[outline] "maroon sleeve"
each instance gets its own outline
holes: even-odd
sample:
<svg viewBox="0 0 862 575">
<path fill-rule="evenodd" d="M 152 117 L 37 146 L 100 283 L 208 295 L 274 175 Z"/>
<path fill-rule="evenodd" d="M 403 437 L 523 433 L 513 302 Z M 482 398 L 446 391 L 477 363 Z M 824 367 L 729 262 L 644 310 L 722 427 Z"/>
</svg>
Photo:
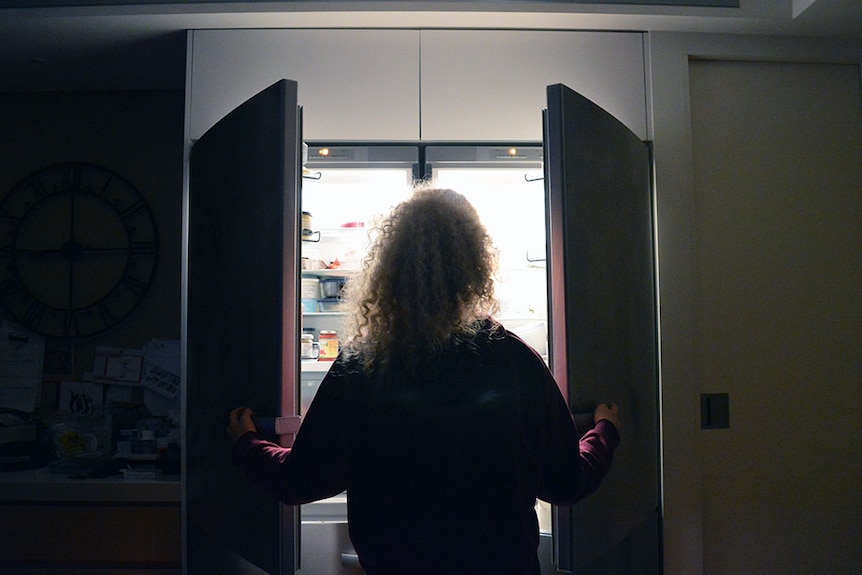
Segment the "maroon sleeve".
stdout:
<svg viewBox="0 0 862 575">
<path fill-rule="evenodd" d="M 586 484 L 588 491 L 584 495 L 595 491 L 598 487 L 601 480 L 609 471 L 612 461 L 614 451 L 620 442 L 619 434 L 614 424 L 604 419 L 598 422 L 595 427 L 587 432 L 581 439 L 579 443 L 579 450 L 582 467 L 593 480 L 594 484 Z"/>
<path fill-rule="evenodd" d="M 570 411 L 549 372 L 545 379 L 545 424 L 542 468 L 539 498 L 552 504 L 566 505 L 582 499 L 596 490 L 610 469 L 614 452 L 620 441 L 618 431 L 610 421 L 601 420 L 590 430 L 580 438 Z"/>
<path fill-rule="evenodd" d="M 247 433 L 235 441 L 232 451 L 233 462 L 240 468 L 251 481 L 275 497 L 289 504 L 294 503 L 291 491 L 291 472 L 289 461 L 291 450 L 260 438 L 254 433 Z"/>
<path fill-rule="evenodd" d="M 232 452 L 233 461 L 250 480 L 285 503 L 291 505 L 307 503 L 336 495 L 344 491 L 346 484 L 342 455 L 343 449 L 342 444 L 344 413 L 341 389 L 345 375 L 338 359 L 323 380 L 302 423 L 292 448 L 286 448 L 259 438 L 255 433 L 246 433 L 235 442 Z"/>
</svg>

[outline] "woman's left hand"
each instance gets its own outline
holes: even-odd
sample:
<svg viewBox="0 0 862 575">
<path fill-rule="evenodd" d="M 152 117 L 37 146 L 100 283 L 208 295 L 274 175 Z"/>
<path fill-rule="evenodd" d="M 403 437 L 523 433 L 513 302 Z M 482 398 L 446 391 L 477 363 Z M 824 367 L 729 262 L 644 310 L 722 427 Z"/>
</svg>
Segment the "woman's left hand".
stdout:
<svg viewBox="0 0 862 575">
<path fill-rule="evenodd" d="M 229 424 L 226 430 L 228 435 L 235 441 L 248 432 L 257 432 L 257 428 L 253 419 L 254 413 L 250 408 L 243 407 L 239 407 L 231 411 L 229 418 Z"/>
</svg>

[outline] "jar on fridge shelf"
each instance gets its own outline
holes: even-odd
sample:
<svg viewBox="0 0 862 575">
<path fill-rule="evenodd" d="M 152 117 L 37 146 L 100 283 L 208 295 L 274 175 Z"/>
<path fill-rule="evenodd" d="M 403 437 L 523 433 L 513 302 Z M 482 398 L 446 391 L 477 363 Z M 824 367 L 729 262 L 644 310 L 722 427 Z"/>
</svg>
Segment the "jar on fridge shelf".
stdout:
<svg viewBox="0 0 862 575">
<path fill-rule="evenodd" d="M 303 333 L 301 337 L 301 359 L 305 360 L 310 359 L 319 359 L 320 349 L 319 343 L 313 341 L 313 335 L 310 333 Z"/>
<path fill-rule="evenodd" d="M 318 341 L 319 343 L 319 361 L 334 361 L 338 355 L 339 347 L 339 342 L 337 332 L 333 330 L 320 330 Z"/>
</svg>

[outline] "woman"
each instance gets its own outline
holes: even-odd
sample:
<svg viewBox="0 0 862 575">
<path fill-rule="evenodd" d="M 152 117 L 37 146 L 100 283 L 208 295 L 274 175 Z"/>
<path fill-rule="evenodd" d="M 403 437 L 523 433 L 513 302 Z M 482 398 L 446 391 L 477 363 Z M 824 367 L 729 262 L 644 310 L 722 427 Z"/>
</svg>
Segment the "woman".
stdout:
<svg viewBox="0 0 862 575">
<path fill-rule="evenodd" d="M 496 252 L 474 208 L 461 195 L 449 190 L 422 190 L 396 208 L 382 225 L 365 261 L 362 275 L 348 283 L 348 298 L 352 306 L 349 341 L 322 382 L 290 450 L 257 438 L 251 410 L 242 407 L 231 412 L 228 432 L 234 439 L 233 460 L 257 483 L 288 504 L 306 503 L 347 491 L 349 532 L 363 568 L 368 575 L 525 575 L 539 573 L 537 554 L 539 535 L 535 499 L 566 505 L 593 492 L 608 470 L 619 439 L 617 406 L 600 405 L 594 412 L 595 427 L 580 439 L 566 404 L 541 356 L 491 318 L 496 306 L 493 292 Z"/>
</svg>

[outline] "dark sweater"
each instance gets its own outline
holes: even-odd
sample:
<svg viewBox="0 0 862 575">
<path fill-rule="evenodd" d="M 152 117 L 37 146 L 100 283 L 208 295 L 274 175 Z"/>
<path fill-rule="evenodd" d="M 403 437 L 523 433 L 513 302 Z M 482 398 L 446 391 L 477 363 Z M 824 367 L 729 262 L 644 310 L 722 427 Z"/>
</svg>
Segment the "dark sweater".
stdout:
<svg viewBox="0 0 862 575">
<path fill-rule="evenodd" d="M 539 537 L 535 506 L 536 498 L 555 504 L 569 504 L 593 492 L 609 469 L 619 437 L 614 425 L 603 419 L 581 439 L 564 400 L 542 358 L 516 336 L 501 329 L 479 338 L 477 347 L 456 346 L 444 354 L 437 367 L 410 381 L 385 382 L 366 374 L 341 355 L 322 382 L 291 449 L 285 449 L 249 433 L 237 440 L 232 457 L 250 479 L 289 505 L 307 503 L 347 491 L 349 532 L 363 568 L 370 575 L 525 575 L 538 572 L 536 554 Z"/>
</svg>

